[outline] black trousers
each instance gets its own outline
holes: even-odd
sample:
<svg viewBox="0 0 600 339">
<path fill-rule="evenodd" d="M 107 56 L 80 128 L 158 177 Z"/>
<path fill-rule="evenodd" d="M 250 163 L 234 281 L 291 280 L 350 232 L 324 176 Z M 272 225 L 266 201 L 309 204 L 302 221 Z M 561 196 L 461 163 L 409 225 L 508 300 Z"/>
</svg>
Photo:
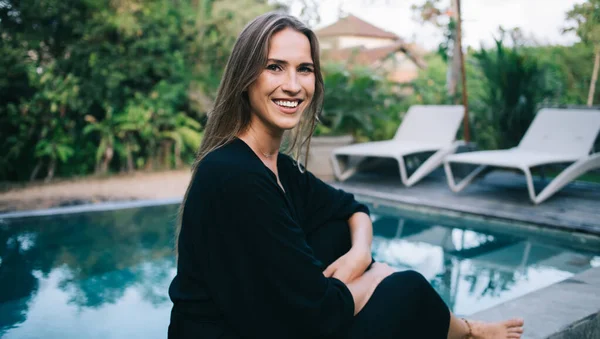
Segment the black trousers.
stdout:
<svg viewBox="0 0 600 339">
<path fill-rule="evenodd" d="M 366 338 L 377 339 L 384 339 L 389 338 L 400 339 L 404 338 L 443 339 L 447 338 L 450 319 L 450 313 L 448 308 L 440 297 L 430 284 L 420 273 L 410 270 L 392 274 L 380 283 L 363 309 L 355 317 L 352 326 L 348 329 L 347 338 L 352 339 Z M 316 257 L 327 266 L 349 250 L 351 243 L 349 228 L 345 220 L 324 225 L 312 234 L 308 234 L 308 243 L 312 247 Z"/>
</svg>

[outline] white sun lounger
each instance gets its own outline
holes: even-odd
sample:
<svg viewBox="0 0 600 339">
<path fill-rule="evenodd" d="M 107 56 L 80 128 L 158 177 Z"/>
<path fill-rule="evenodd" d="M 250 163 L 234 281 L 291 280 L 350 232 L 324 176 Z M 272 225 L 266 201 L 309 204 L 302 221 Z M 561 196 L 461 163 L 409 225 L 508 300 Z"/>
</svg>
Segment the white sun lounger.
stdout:
<svg viewBox="0 0 600 339">
<path fill-rule="evenodd" d="M 401 181 L 405 185 L 410 187 L 441 165 L 445 156 L 454 153 L 458 146 L 462 145 L 463 141 L 455 141 L 456 134 L 464 115 L 464 106 L 437 106 L 433 105 L 429 106 L 416 105 L 410 107 L 392 140 L 362 143 L 343 147 L 336 149 L 332 152 L 331 159 L 335 175 L 338 180 L 343 181 L 355 174 L 360 164 L 368 158 L 390 158 L 398 160 Z M 421 152 L 435 152 L 408 178 L 404 157 Z M 345 161 L 345 169 L 341 168 Z"/>
<path fill-rule="evenodd" d="M 524 172 L 531 201 L 535 204 L 543 202 L 567 184 L 586 172 L 595 168 L 600 168 L 600 153 L 590 153 L 600 128 L 600 111 L 596 110 L 568 109 L 542 109 L 537 114 L 518 146 L 511 149 L 503 150 L 481 151 L 450 155 L 445 158 L 444 165 L 449 186 L 455 192 L 461 191 L 470 183 L 488 166 L 519 169 Z M 531 173 L 531 167 L 559 163 L 572 163 L 555 178 L 536 196 Z M 455 181 L 451 167 L 453 163 L 480 165 L 457 184 Z"/>
</svg>

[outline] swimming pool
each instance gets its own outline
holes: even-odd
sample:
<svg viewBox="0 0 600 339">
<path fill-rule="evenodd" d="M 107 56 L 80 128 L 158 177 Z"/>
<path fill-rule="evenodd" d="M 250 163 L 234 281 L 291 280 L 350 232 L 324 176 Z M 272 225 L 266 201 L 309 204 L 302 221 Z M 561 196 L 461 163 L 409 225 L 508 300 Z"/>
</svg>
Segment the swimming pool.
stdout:
<svg viewBox="0 0 600 339">
<path fill-rule="evenodd" d="M 165 338 L 171 303 L 166 290 L 175 272 L 173 252 L 173 226 L 177 211 L 177 205 L 157 206 L 107 211 L 0 220 L 0 338 Z M 425 275 L 455 312 L 465 315 L 490 307 L 567 278 L 590 267 L 600 266 L 600 240 L 572 235 L 547 234 L 506 224 L 423 214 L 391 207 L 379 206 L 372 209 L 375 231 L 373 249 L 375 258 L 400 269 L 414 269 Z"/>
</svg>

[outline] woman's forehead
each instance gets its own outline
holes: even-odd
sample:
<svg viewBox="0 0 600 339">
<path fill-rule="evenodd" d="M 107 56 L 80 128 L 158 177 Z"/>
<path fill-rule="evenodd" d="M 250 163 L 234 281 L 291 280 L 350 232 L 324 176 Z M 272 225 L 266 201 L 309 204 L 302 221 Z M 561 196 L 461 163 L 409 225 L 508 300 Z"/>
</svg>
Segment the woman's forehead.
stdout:
<svg viewBox="0 0 600 339">
<path fill-rule="evenodd" d="M 273 59 L 286 61 L 290 63 L 311 63 L 313 62 L 312 58 L 311 47 L 308 37 L 302 33 L 292 29 L 287 28 L 274 34 L 270 40 L 268 58 Z"/>
</svg>

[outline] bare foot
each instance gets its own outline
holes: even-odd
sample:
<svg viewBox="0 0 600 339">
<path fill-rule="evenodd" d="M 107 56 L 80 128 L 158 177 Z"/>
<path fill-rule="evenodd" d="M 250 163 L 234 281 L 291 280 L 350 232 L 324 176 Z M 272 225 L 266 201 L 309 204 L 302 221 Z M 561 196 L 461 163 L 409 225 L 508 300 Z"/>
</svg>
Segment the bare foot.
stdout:
<svg viewBox="0 0 600 339">
<path fill-rule="evenodd" d="M 523 332 L 523 326 L 524 322 L 523 319 L 516 318 L 500 322 L 489 323 L 473 321 L 469 321 L 472 329 L 472 339 L 520 339 Z"/>
</svg>

